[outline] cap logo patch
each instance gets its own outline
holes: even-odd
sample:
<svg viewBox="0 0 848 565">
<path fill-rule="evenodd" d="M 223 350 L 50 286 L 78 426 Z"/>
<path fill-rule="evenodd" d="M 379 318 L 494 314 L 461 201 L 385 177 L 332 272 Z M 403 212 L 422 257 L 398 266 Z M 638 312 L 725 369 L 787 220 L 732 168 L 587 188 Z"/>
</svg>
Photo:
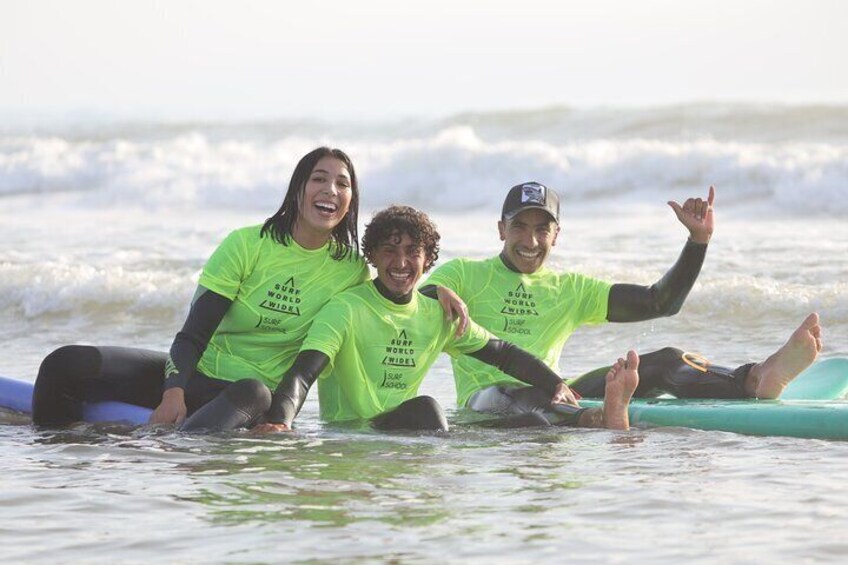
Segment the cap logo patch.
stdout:
<svg viewBox="0 0 848 565">
<path fill-rule="evenodd" d="M 536 183 L 528 183 L 523 185 L 522 186 L 521 204 L 530 203 L 545 205 L 545 187 Z"/>
</svg>

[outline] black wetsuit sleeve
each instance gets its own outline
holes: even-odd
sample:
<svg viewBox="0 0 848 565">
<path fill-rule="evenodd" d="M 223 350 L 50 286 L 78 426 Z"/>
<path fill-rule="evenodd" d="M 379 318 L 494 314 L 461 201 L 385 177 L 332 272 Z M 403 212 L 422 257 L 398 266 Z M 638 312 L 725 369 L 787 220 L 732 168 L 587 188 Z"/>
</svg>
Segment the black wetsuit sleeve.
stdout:
<svg viewBox="0 0 848 565">
<path fill-rule="evenodd" d="M 188 378 L 192 375 L 212 336 L 231 305 L 233 301 L 204 287 L 199 287 L 186 320 L 181 330 L 177 334 L 172 344 L 169 357 L 166 364 L 164 389 L 168 389 L 176 387 L 185 388 Z"/>
<path fill-rule="evenodd" d="M 497 368 L 506 374 L 533 386 L 546 391 L 553 395 L 556 389 L 563 381 L 559 376 L 538 358 L 513 344 L 499 339 L 492 339 L 481 349 L 468 355 L 472 357 Z"/>
<path fill-rule="evenodd" d="M 299 412 L 307 396 L 309 390 L 329 362 L 329 358 L 326 354 L 313 350 L 306 350 L 299 353 L 290 369 L 286 373 L 274 392 L 271 406 L 266 416 L 268 423 L 284 424 L 290 428 L 294 419 Z"/>
<path fill-rule="evenodd" d="M 611 322 L 635 322 L 673 315 L 679 312 L 698 276 L 706 255 L 707 244 L 700 244 L 688 240 L 677 261 L 672 267 L 659 281 L 648 287 L 630 284 L 614 284 L 609 292 L 607 320 Z"/>
<path fill-rule="evenodd" d="M 438 295 L 437 293 L 438 285 L 428 284 L 423 286 L 418 289 L 421 294 L 429 298 L 434 299 L 438 299 Z"/>
</svg>

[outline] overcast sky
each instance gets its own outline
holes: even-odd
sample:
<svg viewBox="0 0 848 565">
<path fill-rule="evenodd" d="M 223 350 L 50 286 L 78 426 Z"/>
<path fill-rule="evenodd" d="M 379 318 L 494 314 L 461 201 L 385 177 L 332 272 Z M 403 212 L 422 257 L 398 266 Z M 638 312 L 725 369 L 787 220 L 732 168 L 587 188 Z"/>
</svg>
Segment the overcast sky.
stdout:
<svg viewBox="0 0 848 565">
<path fill-rule="evenodd" d="M 692 101 L 764 101 L 798 103 L 848 103 L 848 3 L 837 0 L 594 0 L 590 1 L 492 0 L 324 0 L 320 2 L 185 0 L 139 1 L 0 0 L 0 115 L 86 113 L 139 118 L 395 118 L 401 116 L 442 116 L 459 112 L 548 106 L 651 105 Z"/>
</svg>

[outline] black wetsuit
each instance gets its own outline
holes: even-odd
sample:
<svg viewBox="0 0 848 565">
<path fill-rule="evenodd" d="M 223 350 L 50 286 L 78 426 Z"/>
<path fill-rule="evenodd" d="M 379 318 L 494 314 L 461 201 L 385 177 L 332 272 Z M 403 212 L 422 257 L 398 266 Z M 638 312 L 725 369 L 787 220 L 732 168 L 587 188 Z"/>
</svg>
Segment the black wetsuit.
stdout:
<svg viewBox="0 0 848 565">
<path fill-rule="evenodd" d="M 195 299 L 183 328 L 176 336 L 169 355 L 160 352 L 121 347 L 66 346 L 51 353 L 41 365 L 36 382 L 33 403 L 33 421 L 40 425 L 65 425 L 81 419 L 83 401 L 116 400 L 152 408 L 159 406 L 164 390 L 177 386 L 184 389 L 188 417 L 179 429 L 186 431 L 200 430 L 219 431 L 251 426 L 264 421 L 290 424 L 305 400 L 308 391 L 330 359 L 324 354 L 313 350 L 300 353 L 273 395 L 262 382 L 249 378 L 233 382 L 209 377 L 194 369 L 214 332 L 232 302 L 210 290 L 202 290 Z M 534 384 L 533 390 L 547 396 L 547 405 L 561 379 L 538 359 L 507 342 L 491 339 L 483 348 L 470 355 L 502 370 L 509 375 Z M 442 409 L 433 398 L 422 396 L 403 403 L 394 409 L 374 418 L 371 425 L 380 430 L 447 430 L 447 422 Z M 549 421 L 575 426 L 582 409 L 564 406 L 559 413 L 551 414 Z M 393 297 L 377 279 L 376 286 L 385 297 L 398 303 L 408 303 L 412 296 Z"/>
<path fill-rule="evenodd" d="M 749 398 L 744 388 L 744 381 L 753 364 L 747 364 L 733 369 L 714 365 L 697 356 L 686 353 L 680 349 L 670 347 L 640 355 L 640 382 L 635 392 L 635 397 L 653 397 L 667 392 L 681 398 Z M 673 315 L 679 311 L 698 276 L 706 254 L 707 245 L 687 241 L 677 261 L 661 279 L 650 286 L 615 284 L 611 287 L 608 300 L 607 320 L 611 322 L 635 322 Z M 469 400 L 467 406 L 477 411 L 519 415 L 547 409 L 545 396 L 526 387 L 514 386 L 491 386 L 476 392 Z M 588 372 L 570 383 L 570 387 L 581 396 L 599 398 L 604 396 L 605 378 L 610 366 Z M 519 272 L 503 254 L 502 261 L 511 270 Z"/>
<path fill-rule="evenodd" d="M 325 354 L 314 350 L 308 350 L 300 353 L 276 389 L 267 418 L 267 422 L 284 424 L 290 427 L 293 420 L 302 407 L 309 390 L 330 360 Z M 492 339 L 481 349 L 469 355 L 495 367 L 509 375 L 533 385 L 529 389 L 546 396 L 548 406 L 557 387 L 563 381 L 540 360 L 508 342 Z M 447 430 L 448 426 L 443 410 L 437 401 L 427 396 L 420 396 L 404 402 L 395 408 L 373 418 L 370 423 L 376 428 L 383 430 Z M 564 406 L 556 412 L 549 411 L 549 418 L 533 419 L 533 425 L 546 425 L 550 423 L 576 425 L 584 409 L 571 406 Z M 398 304 L 407 304 L 411 300 L 412 294 L 399 297 L 391 294 L 379 279 L 375 279 L 375 287 L 386 298 Z M 432 287 L 423 293 L 434 299 L 436 290 Z M 530 422 L 525 418 L 522 422 Z"/>
<path fill-rule="evenodd" d="M 114 400 L 152 408 L 160 404 L 164 390 L 176 386 L 184 389 L 188 417 L 180 428 L 184 430 L 226 430 L 250 425 L 258 421 L 270 406 L 271 392 L 260 380 L 249 378 L 233 382 L 207 376 L 196 370 L 196 366 L 210 339 L 232 303 L 229 299 L 201 287 L 183 327 L 174 340 L 169 354 L 136 348 L 100 346 L 65 346 L 49 354 L 40 366 L 33 393 L 33 423 L 40 425 L 64 425 L 81 420 L 83 402 Z M 201 407 L 207 407 L 202 413 L 197 413 Z"/>
<path fill-rule="evenodd" d="M 81 419 L 83 401 L 115 400 L 152 408 L 159 405 L 164 389 L 176 386 L 184 387 L 188 417 L 182 427 L 187 430 L 201 429 L 222 430 L 258 423 L 271 405 L 271 392 L 256 378 L 233 382 L 208 377 L 195 369 L 211 337 L 232 302 L 226 298 L 202 287 L 182 329 L 175 339 L 169 356 L 162 352 L 120 347 L 66 346 L 51 353 L 40 366 L 33 397 L 33 422 L 42 425 L 64 425 Z M 680 397 L 747 398 L 742 384 L 752 364 L 732 369 L 688 361 L 681 349 L 666 348 L 659 351 L 642 355 L 640 361 L 640 383 L 635 396 L 650 396 L 666 391 Z M 705 256 L 706 246 L 688 242 L 676 263 L 662 279 L 649 287 L 621 284 L 611 286 L 608 307 L 608 320 L 612 322 L 642 321 L 677 313 L 696 280 Z M 545 413 L 545 421 L 552 423 L 573 423 L 573 414 L 550 413 L 550 395 L 543 395 L 544 390 L 520 392 L 522 387 L 513 387 L 502 396 L 473 397 L 468 406 L 481 411 L 503 412 L 513 415 Z M 586 373 L 570 385 L 576 392 L 585 397 L 602 397 L 608 366 Z M 479 359 L 490 364 L 509 363 L 520 349 L 494 339 L 495 344 L 474 354 Z M 298 376 L 298 371 L 313 370 L 317 359 L 307 359 L 300 368 L 296 362 L 287 374 Z M 407 421 L 403 416 L 375 420 L 375 426 L 394 426 Z M 298 380 L 308 390 L 314 380 L 302 374 Z M 533 364 L 519 356 L 514 369 Z M 543 420 L 516 418 L 516 426 Z M 425 287 L 422 292 L 433 296 L 434 288 Z M 403 403 L 397 410 L 405 411 Z M 421 406 L 413 404 L 417 412 Z M 282 421 L 277 413 L 275 421 Z"/>
</svg>

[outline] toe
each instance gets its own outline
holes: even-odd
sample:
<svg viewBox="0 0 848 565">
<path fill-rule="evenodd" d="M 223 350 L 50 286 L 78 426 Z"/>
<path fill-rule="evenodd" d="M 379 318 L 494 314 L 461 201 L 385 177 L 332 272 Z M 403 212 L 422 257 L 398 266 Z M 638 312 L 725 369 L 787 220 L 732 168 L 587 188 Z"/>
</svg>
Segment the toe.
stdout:
<svg viewBox="0 0 848 565">
<path fill-rule="evenodd" d="M 811 328 L 819 324 L 819 317 L 818 313 L 812 312 L 814 313 L 809 314 L 802 324 L 803 327 Z"/>
<path fill-rule="evenodd" d="M 639 364 L 639 355 L 633 350 L 629 350 L 627 356 L 627 365 L 628 369 L 634 370 L 638 370 Z"/>
</svg>

